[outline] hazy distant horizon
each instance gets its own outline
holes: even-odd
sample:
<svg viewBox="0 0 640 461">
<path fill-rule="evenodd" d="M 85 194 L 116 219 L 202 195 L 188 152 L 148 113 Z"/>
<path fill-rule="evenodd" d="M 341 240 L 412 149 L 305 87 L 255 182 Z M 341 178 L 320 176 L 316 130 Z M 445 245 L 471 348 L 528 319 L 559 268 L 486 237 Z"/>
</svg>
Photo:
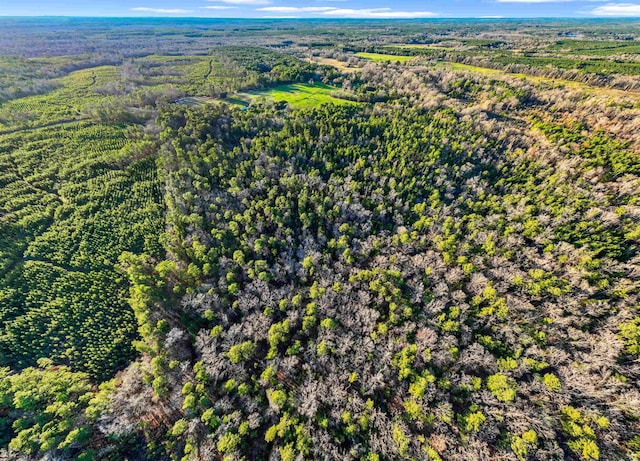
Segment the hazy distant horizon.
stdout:
<svg viewBox="0 0 640 461">
<path fill-rule="evenodd" d="M 474 16 L 415 18 L 363 18 L 341 17 L 222 17 L 190 16 L 112 16 L 68 15 L 6 15 L 0 14 L 0 21 L 14 19 L 81 19 L 114 20 L 186 21 L 190 20 L 209 21 L 309 21 L 334 22 L 432 22 L 455 21 L 480 21 L 484 22 L 493 21 L 556 21 L 589 22 L 612 22 L 616 21 L 633 22 L 640 22 L 640 17 L 613 16 L 607 17 L 554 16 L 508 16 L 492 17 Z"/>
<path fill-rule="evenodd" d="M 397 0 L 393 2 L 386 0 L 308 0 L 304 2 L 288 0 L 138 0 L 134 2 L 122 0 L 105 0 L 98 2 L 86 2 L 79 0 L 69 0 L 65 2 L 35 0 L 2 7 L 0 17 L 103 17 L 108 18 L 155 17 L 241 19 L 436 19 L 518 19 L 541 18 L 640 18 L 640 4 L 627 1 L 589 0 L 565 0 L 561 1 L 545 0 L 459 0 L 452 2 L 448 0 L 433 0 L 429 2 L 410 0 Z"/>
</svg>

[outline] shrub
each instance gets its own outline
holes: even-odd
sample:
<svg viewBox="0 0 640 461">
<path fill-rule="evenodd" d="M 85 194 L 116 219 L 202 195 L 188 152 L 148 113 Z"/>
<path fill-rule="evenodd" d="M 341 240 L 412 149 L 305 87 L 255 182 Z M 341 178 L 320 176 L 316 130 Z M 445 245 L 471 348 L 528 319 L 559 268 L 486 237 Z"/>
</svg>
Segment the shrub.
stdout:
<svg viewBox="0 0 640 461">
<path fill-rule="evenodd" d="M 236 364 L 242 361 L 249 360 L 253 355 L 256 349 L 256 344 L 251 341 L 246 341 L 242 343 L 231 347 L 228 352 L 228 356 L 231 362 Z"/>
<path fill-rule="evenodd" d="M 514 381 L 502 374 L 496 374 L 491 376 L 487 380 L 487 387 L 498 400 L 504 402 L 509 402 L 514 400 L 516 393 L 516 386 Z"/>
<path fill-rule="evenodd" d="M 543 376 L 543 382 L 546 387 L 550 390 L 555 392 L 559 392 L 561 388 L 561 382 L 554 374 L 548 373 Z"/>
</svg>

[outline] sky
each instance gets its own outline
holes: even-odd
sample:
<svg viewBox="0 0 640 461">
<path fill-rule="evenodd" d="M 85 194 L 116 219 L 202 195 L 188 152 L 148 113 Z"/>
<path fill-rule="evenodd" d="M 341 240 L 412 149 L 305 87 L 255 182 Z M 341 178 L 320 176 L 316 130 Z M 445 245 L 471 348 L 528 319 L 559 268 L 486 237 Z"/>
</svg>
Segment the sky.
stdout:
<svg viewBox="0 0 640 461">
<path fill-rule="evenodd" d="M 269 17 L 324 18 L 412 19 L 417 18 L 458 18 L 467 17 L 486 18 L 509 17 L 513 18 L 528 17 L 640 17 L 640 0 L 634 2 L 619 2 L 608 0 L 317 0 L 22 0 L 0 0 L 0 16 L 49 16 L 174 17 L 262 18 Z"/>
</svg>

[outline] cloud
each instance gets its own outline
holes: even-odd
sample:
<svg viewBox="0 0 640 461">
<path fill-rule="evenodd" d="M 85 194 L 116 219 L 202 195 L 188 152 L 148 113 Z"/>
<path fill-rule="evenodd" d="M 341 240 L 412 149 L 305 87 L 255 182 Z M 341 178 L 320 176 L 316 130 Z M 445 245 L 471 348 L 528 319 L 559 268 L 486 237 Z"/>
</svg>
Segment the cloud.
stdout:
<svg viewBox="0 0 640 461">
<path fill-rule="evenodd" d="M 321 13 L 325 15 L 348 18 L 392 18 L 403 19 L 426 18 L 437 16 L 439 14 L 428 11 L 394 11 L 389 8 L 361 9 L 339 9 L 337 8 Z"/>
<path fill-rule="evenodd" d="M 270 6 L 268 7 L 259 8 L 255 11 L 283 14 L 317 13 L 322 15 L 345 18 L 404 18 L 408 19 L 413 18 L 424 18 L 437 16 L 437 14 L 429 11 L 416 11 L 412 12 L 406 11 L 394 11 L 390 8 L 380 8 L 358 9 L 342 8 L 323 6 L 314 7 L 314 6 L 295 7 L 285 6 Z"/>
<path fill-rule="evenodd" d="M 238 8 L 240 6 L 262 6 L 256 9 L 256 11 L 267 13 L 272 13 L 278 17 L 284 17 L 284 15 L 312 14 L 311 15 L 341 18 L 377 18 L 382 19 L 386 18 L 405 19 L 426 18 L 438 16 L 438 14 L 430 11 L 395 11 L 390 8 L 362 8 L 358 9 L 346 8 L 341 8 L 330 6 L 264 6 L 270 4 L 272 0 L 205 0 L 209 2 L 214 2 L 220 4 L 200 7 L 200 9 L 215 10 L 225 10 Z M 192 10 L 180 9 L 141 7 L 131 8 L 132 11 L 165 14 L 179 14 L 192 13 Z M 327 1 L 343 1 L 341 0 L 324 0 Z M 514 1 L 523 1 L 521 0 L 511 0 Z"/>
<path fill-rule="evenodd" d="M 239 5 L 266 5 L 271 3 L 271 1 L 269 0 L 208 0 L 206 1 L 213 2 L 217 2 L 226 4 Z"/>
<path fill-rule="evenodd" d="M 257 11 L 262 11 L 276 13 L 294 13 L 317 12 L 326 12 L 337 9 L 333 7 L 292 7 L 276 6 L 268 7 L 258 8 Z"/>
<path fill-rule="evenodd" d="M 591 14 L 598 16 L 640 16 L 640 4 L 621 3 L 617 4 L 608 4 L 600 6 L 592 10 Z"/>
<path fill-rule="evenodd" d="M 151 13 L 174 14 L 179 14 L 192 13 L 192 10 L 176 9 L 155 8 L 145 7 L 135 7 L 130 9 L 132 10 L 130 11 L 147 12 Z"/>
</svg>

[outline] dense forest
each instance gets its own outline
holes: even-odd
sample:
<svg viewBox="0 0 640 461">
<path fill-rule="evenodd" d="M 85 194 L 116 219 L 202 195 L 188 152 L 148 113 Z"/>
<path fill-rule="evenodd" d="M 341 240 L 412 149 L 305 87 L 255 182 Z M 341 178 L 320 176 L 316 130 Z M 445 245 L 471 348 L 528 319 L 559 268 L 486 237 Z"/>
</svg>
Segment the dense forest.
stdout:
<svg viewBox="0 0 640 461">
<path fill-rule="evenodd" d="M 0 28 L 0 459 L 12 460 L 419 460 L 640 460 L 640 70 L 637 57 L 640 24 L 636 21 L 385 21 L 1 19 Z"/>
</svg>

